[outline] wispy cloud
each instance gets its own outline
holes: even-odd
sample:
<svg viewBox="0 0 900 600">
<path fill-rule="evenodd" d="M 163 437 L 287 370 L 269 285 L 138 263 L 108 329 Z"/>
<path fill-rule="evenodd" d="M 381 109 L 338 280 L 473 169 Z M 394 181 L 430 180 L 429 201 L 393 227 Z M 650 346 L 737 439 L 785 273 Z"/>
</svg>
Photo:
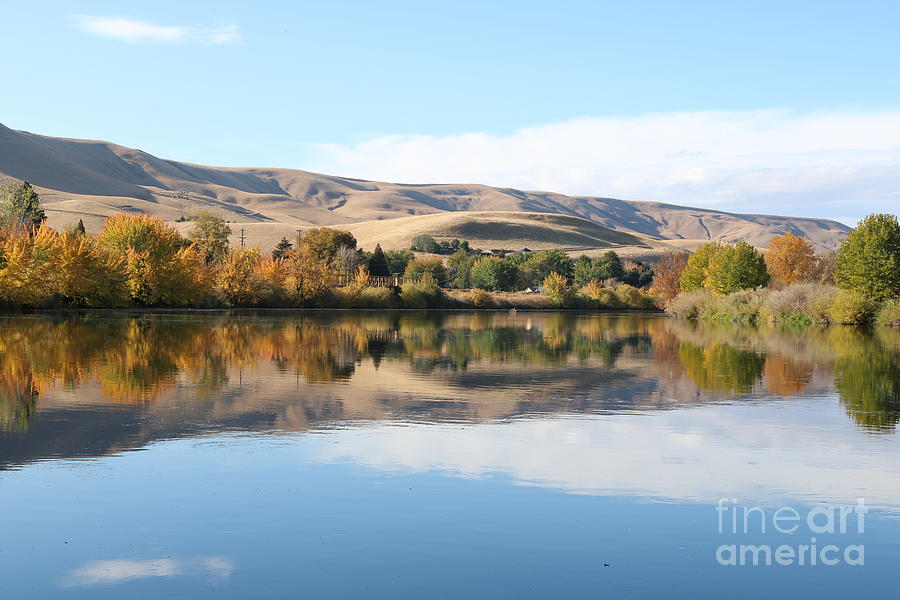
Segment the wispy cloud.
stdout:
<svg viewBox="0 0 900 600">
<path fill-rule="evenodd" d="M 439 137 L 428 135 L 392 135 L 349 145 L 326 144 L 315 147 L 320 162 L 311 166 L 317 170 L 374 179 L 408 182 L 474 182 L 528 189 L 722 207 L 747 212 L 774 212 L 857 218 L 866 211 L 896 209 L 900 180 L 900 111 L 804 113 L 776 110 L 712 111 L 665 113 L 623 117 L 591 117 L 524 128 L 507 135 L 469 133 Z"/>
<path fill-rule="evenodd" d="M 241 38 L 238 26 L 233 25 L 205 28 L 177 25 L 162 25 L 121 16 L 107 16 L 73 15 L 75 25 L 78 29 L 94 36 L 132 43 L 161 43 L 194 42 L 217 45 L 231 43 Z"/>
</svg>

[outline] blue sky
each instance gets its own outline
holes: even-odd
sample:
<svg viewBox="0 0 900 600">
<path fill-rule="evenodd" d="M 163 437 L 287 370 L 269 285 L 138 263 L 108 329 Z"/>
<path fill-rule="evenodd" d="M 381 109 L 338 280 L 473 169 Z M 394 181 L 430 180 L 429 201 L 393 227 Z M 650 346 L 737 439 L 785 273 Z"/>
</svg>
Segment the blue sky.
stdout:
<svg viewBox="0 0 900 600">
<path fill-rule="evenodd" d="M 853 220 L 872 210 L 895 210 L 900 203 L 900 47 L 898 2 L 395 2 L 361 2 L 16 2 L 4 6 L 4 88 L 0 121 L 11 127 L 52 135 L 110 140 L 168 158 L 229 166 L 279 166 L 398 181 L 465 181 L 718 207 L 728 210 L 779 212 Z"/>
</svg>

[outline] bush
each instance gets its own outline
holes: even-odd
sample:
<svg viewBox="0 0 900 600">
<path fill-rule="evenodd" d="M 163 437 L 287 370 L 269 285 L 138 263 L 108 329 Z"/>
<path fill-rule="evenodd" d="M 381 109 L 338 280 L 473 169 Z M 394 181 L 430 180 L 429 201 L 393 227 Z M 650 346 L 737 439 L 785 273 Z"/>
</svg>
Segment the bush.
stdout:
<svg viewBox="0 0 900 600">
<path fill-rule="evenodd" d="M 830 322 L 848 324 L 867 324 L 872 322 L 875 317 L 877 309 L 877 303 L 867 296 L 859 292 L 851 290 L 840 290 L 835 296 L 829 309 Z"/>
<path fill-rule="evenodd" d="M 430 272 L 426 272 L 417 280 L 403 285 L 401 290 L 400 297 L 403 307 L 408 308 L 416 308 L 420 309 L 429 308 L 436 308 L 441 306 L 445 303 L 446 297 L 444 292 Z"/>
<path fill-rule="evenodd" d="M 656 308 L 656 302 L 653 296 L 645 293 L 635 287 L 628 284 L 622 284 L 616 288 L 615 293 L 621 304 L 628 308 L 641 309 Z"/>
<path fill-rule="evenodd" d="M 469 296 L 469 299 L 475 308 L 486 308 L 484 309 L 496 308 L 497 304 L 493 296 L 487 291 L 480 289 L 474 289 Z"/>
<path fill-rule="evenodd" d="M 400 301 L 399 297 L 393 288 L 385 287 L 368 287 L 360 289 L 351 285 L 341 288 L 336 289 L 334 293 L 339 304 L 342 308 L 361 309 L 389 309 L 399 307 Z"/>
<path fill-rule="evenodd" d="M 832 286 L 817 284 L 798 284 L 770 292 L 762 311 L 761 315 L 763 319 L 772 322 L 797 325 L 817 323 L 827 323 L 829 319 L 828 312 L 837 290 Z"/>
<path fill-rule="evenodd" d="M 900 300 L 894 299 L 885 302 L 878 313 L 876 320 L 877 323 L 883 325 L 896 326 L 900 326 Z"/>
<path fill-rule="evenodd" d="M 698 317 L 704 320 L 746 323 L 754 323 L 759 319 L 759 315 L 768 295 L 768 290 L 761 289 L 741 290 L 722 297 L 715 297 L 703 307 Z"/>
<path fill-rule="evenodd" d="M 568 287 L 566 277 L 557 273 L 551 273 L 543 280 L 546 295 L 554 306 L 561 307 L 567 307 L 571 305 L 575 298 L 575 291 Z"/>
<path fill-rule="evenodd" d="M 712 302 L 714 299 L 710 292 L 704 289 L 698 289 L 693 291 L 683 293 L 672 300 L 666 305 L 666 311 L 676 317 L 687 319 L 697 319 L 708 304 Z"/>
</svg>

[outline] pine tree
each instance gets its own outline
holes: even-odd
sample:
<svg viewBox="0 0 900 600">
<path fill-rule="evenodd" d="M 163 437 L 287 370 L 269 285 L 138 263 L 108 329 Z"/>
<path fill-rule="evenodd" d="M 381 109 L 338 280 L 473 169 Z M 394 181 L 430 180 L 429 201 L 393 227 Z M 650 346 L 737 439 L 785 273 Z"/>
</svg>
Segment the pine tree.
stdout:
<svg viewBox="0 0 900 600">
<path fill-rule="evenodd" d="M 272 257 L 277 260 L 284 258 L 286 254 L 293 246 L 293 245 L 287 238 L 283 237 L 279 243 L 275 247 L 272 253 Z"/>
<path fill-rule="evenodd" d="M 391 274 L 387 260 L 380 244 L 377 244 L 368 265 L 369 274 L 372 276 L 388 276 Z"/>
<path fill-rule="evenodd" d="M 83 235 L 82 236 L 86 235 L 86 230 L 82 219 L 79 219 L 79 220 L 75 228 L 75 232 L 79 235 Z"/>
<path fill-rule="evenodd" d="M 0 217 L 6 225 L 23 226 L 30 230 L 39 227 L 46 220 L 46 216 L 40 205 L 39 196 L 27 181 L 23 181 L 19 186 L 8 187 L 0 192 Z"/>
</svg>

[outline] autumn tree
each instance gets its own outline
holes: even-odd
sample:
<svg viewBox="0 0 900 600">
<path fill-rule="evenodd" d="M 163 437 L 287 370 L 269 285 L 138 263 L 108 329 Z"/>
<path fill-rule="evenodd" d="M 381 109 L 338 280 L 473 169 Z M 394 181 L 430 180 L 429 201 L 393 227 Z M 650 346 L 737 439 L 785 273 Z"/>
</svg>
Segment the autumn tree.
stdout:
<svg viewBox="0 0 900 600">
<path fill-rule="evenodd" d="M 232 232 L 224 218 L 209 211 L 201 211 L 192 218 L 193 226 L 188 234 L 188 238 L 196 244 L 198 249 L 204 256 L 207 263 L 217 263 L 225 256 L 229 246 L 229 237 Z"/>
<path fill-rule="evenodd" d="M 881 214 L 874 214 L 866 217 L 848 235 L 839 249 L 834 272 L 834 280 L 840 288 L 860 292 L 878 301 L 900 295 L 900 225 L 895 215 Z"/>
<path fill-rule="evenodd" d="M 665 302 L 674 298 L 681 290 L 680 279 L 688 261 L 688 254 L 683 252 L 675 253 L 666 251 L 654 265 L 653 270 L 652 291 Z"/>
<path fill-rule="evenodd" d="M 807 239 L 787 233 L 781 236 L 774 237 L 770 243 L 769 249 L 765 256 L 766 266 L 771 276 L 779 282 L 788 285 L 807 281 L 811 279 L 816 263 L 816 259 L 812 245 Z"/>
<path fill-rule="evenodd" d="M 285 285 L 289 290 L 294 302 L 300 305 L 308 305 L 317 301 L 333 290 L 337 282 L 336 274 L 329 259 L 322 259 L 312 245 L 301 244 L 301 246 L 290 251 L 284 260 L 285 278 Z"/>
<path fill-rule="evenodd" d="M 685 266 L 682 271 L 679 279 L 681 291 L 685 292 L 689 292 L 705 288 L 706 286 L 709 264 L 712 257 L 721 250 L 722 246 L 719 242 L 709 242 L 698 247 L 688 258 Z"/>
<path fill-rule="evenodd" d="M 255 248 L 250 250 L 238 249 L 230 249 L 221 262 L 218 274 L 219 285 L 226 300 L 233 306 L 252 306 L 257 304 L 266 296 L 270 285 L 261 267 L 263 260 L 259 250 Z"/>
</svg>

